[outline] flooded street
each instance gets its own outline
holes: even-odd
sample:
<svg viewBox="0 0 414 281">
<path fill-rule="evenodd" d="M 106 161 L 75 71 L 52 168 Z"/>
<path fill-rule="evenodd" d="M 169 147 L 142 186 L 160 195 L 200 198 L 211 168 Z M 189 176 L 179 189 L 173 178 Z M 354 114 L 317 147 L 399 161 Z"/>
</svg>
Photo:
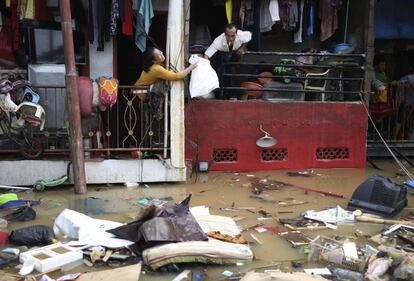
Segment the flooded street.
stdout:
<svg viewBox="0 0 414 281">
<path fill-rule="evenodd" d="M 375 161 L 384 171 L 375 170 L 369 167 L 365 169 L 319 169 L 314 171 L 311 177 L 295 176 L 288 176 L 285 171 L 269 171 L 254 173 L 232 173 L 214 172 L 193 174 L 191 179 L 186 183 L 168 184 L 141 184 L 137 187 L 113 186 L 90 186 L 87 195 L 82 196 L 73 194 L 72 188 L 54 187 L 42 192 L 35 193 L 31 192 L 20 193 L 19 197 L 26 199 L 34 199 L 42 201 L 41 205 L 35 207 L 37 214 L 36 220 L 24 223 L 9 223 L 9 230 L 37 224 L 52 226 L 55 218 L 63 209 L 68 208 L 75 210 L 96 218 L 107 219 L 122 222 L 130 222 L 143 207 L 137 202 L 140 197 L 149 197 L 170 200 L 169 204 L 179 202 L 186 197 L 189 193 L 193 194 L 191 206 L 203 205 L 209 207 L 211 214 L 234 217 L 246 217 L 236 222 L 244 229 L 261 222 L 268 226 L 281 226 L 274 218 L 298 218 L 301 212 L 312 209 L 321 210 L 339 205 L 345 208 L 355 188 L 370 176 L 375 174 L 387 176 L 397 183 L 401 183 L 406 178 L 395 175 L 400 172 L 397 166 L 391 160 Z M 243 237 L 249 241 L 255 256 L 253 263 L 247 266 L 215 266 L 207 265 L 195 266 L 179 265 L 180 269 L 190 269 L 195 273 L 201 273 L 204 280 L 219 280 L 223 277 L 222 272 L 227 269 L 235 274 L 247 272 L 252 269 L 274 265 L 270 268 L 290 269 L 291 261 L 298 261 L 305 262 L 307 256 L 298 249 L 292 248 L 288 242 L 269 231 L 260 233 L 253 229 L 242 232 Z M 326 230 L 302 231 L 311 238 L 321 234 L 331 237 L 339 236 L 343 237 L 350 236 L 355 237 L 356 230 L 368 235 L 376 234 L 383 230 L 385 226 L 369 223 L 358 223 L 351 225 L 340 225 L 338 230 Z M 265 190 L 260 196 L 266 200 L 255 198 L 249 183 L 253 177 L 289 183 L 293 186 L 284 186 L 277 190 L 271 191 Z M 163 273 L 146 271 L 139 280 L 171 280 L 179 273 Z M 344 198 L 323 196 L 319 193 L 307 192 L 294 186 L 303 187 L 336 193 L 344 196 Z M 307 202 L 305 204 L 290 206 L 280 206 L 274 202 L 294 200 Z M 414 195 L 408 195 L 409 205 L 400 215 L 414 209 Z M 273 215 L 270 219 L 259 221 L 261 209 Z M 85 267 L 74 268 L 71 272 L 76 272 L 92 269 Z M 249 233 L 254 234 L 262 244 L 255 242 Z"/>
</svg>

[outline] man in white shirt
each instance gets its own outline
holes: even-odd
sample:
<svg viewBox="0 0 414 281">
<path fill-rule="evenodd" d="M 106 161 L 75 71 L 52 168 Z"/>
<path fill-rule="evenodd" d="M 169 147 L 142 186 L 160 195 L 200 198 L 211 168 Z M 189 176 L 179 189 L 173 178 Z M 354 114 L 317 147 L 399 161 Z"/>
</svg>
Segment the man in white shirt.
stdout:
<svg viewBox="0 0 414 281">
<path fill-rule="evenodd" d="M 208 49 L 205 51 L 204 58 L 210 59 L 217 51 L 234 53 L 239 56 L 245 53 L 247 43 L 251 40 L 252 36 L 251 32 L 238 30 L 234 24 L 229 24 L 225 26 L 224 33 L 215 38 L 215 39 Z"/>
<path fill-rule="evenodd" d="M 225 64 L 231 61 L 239 61 L 241 57 L 245 52 L 247 43 L 252 40 L 252 33 L 248 31 L 242 31 L 237 29 L 236 25 L 232 24 L 227 24 L 224 29 L 224 33 L 215 38 L 213 42 L 205 52 L 204 54 L 204 58 L 211 59 L 211 65 L 216 71 L 219 79 L 220 87 L 223 87 L 223 75 L 222 75 L 225 71 Z M 235 87 L 239 85 L 238 81 L 233 81 L 235 80 L 230 78 L 228 86 L 232 86 L 233 83 Z M 237 72 L 234 66 L 227 69 L 227 72 L 232 73 Z"/>
</svg>

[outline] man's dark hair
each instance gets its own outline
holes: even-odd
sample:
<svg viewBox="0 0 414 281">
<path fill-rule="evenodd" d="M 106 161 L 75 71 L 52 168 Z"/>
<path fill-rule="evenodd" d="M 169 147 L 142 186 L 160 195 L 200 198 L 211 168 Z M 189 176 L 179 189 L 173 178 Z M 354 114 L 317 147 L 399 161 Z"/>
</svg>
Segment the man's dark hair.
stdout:
<svg viewBox="0 0 414 281">
<path fill-rule="evenodd" d="M 224 28 L 224 31 L 233 29 L 234 28 L 235 28 L 237 32 L 237 26 L 235 24 L 231 23 L 230 24 L 226 24 Z"/>
<path fill-rule="evenodd" d="M 385 64 L 386 60 L 385 57 L 382 55 L 375 55 L 374 60 L 373 62 L 374 66 L 378 66 L 379 64 L 384 62 Z"/>
<path fill-rule="evenodd" d="M 143 54 L 143 58 L 142 67 L 145 72 L 148 72 L 153 64 L 154 64 L 154 52 L 155 48 L 153 47 L 149 47 Z"/>
</svg>

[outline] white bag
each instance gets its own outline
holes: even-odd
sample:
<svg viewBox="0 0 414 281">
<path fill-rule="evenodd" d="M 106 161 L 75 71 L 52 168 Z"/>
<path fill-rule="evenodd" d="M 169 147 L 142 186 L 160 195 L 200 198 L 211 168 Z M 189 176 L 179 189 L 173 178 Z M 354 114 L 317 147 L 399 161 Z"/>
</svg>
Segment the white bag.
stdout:
<svg viewBox="0 0 414 281">
<path fill-rule="evenodd" d="M 131 241 L 117 238 L 112 234 L 105 231 L 116 228 L 122 225 L 122 223 L 112 221 L 96 219 L 70 209 L 64 209 L 55 220 L 53 228 L 55 235 L 63 234 L 72 239 L 78 239 L 78 241 L 72 241 L 67 244 L 70 246 L 78 246 L 83 245 L 98 246 L 102 246 L 110 248 L 116 248 L 125 247 L 134 243 Z"/>
<path fill-rule="evenodd" d="M 199 65 L 191 72 L 191 78 L 189 88 L 190 86 L 190 94 L 192 98 L 199 97 L 208 96 L 211 92 L 219 87 L 219 80 L 217 74 L 210 64 L 210 61 L 196 55 L 192 55 L 189 61 L 191 65 L 196 63 Z"/>
</svg>

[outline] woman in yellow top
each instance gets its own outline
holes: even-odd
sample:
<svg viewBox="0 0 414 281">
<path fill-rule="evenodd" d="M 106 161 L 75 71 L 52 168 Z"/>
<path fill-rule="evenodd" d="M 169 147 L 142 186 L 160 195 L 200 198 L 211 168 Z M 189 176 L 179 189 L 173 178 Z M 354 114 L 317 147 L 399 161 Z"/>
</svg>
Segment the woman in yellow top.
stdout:
<svg viewBox="0 0 414 281">
<path fill-rule="evenodd" d="M 144 53 L 143 60 L 143 70 L 139 78 L 135 83 L 135 85 L 140 86 L 149 86 L 154 84 L 158 80 L 180 80 L 187 76 L 197 65 L 195 64 L 189 66 L 185 69 L 183 71 L 177 72 L 170 71 L 164 68 L 162 65 L 165 60 L 165 58 L 162 51 L 156 48 L 151 47 Z"/>
</svg>

